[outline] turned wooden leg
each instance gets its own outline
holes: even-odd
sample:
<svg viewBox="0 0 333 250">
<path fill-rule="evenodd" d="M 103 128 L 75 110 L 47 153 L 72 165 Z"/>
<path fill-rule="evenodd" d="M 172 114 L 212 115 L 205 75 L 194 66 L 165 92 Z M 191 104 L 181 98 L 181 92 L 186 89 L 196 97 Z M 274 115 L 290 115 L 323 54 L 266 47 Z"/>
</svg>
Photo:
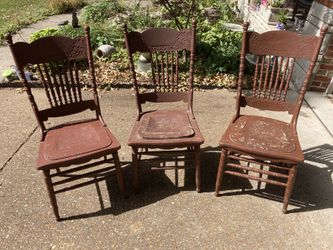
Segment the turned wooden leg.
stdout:
<svg viewBox="0 0 333 250">
<path fill-rule="evenodd" d="M 221 188 L 222 179 L 223 175 L 224 167 L 226 159 L 227 152 L 226 150 L 222 148 L 219 164 L 217 176 L 216 180 L 215 195 L 216 196 L 218 196 Z"/>
<path fill-rule="evenodd" d="M 285 215 L 287 213 L 287 209 L 290 197 L 291 197 L 295 180 L 297 172 L 297 168 L 296 170 L 297 165 L 293 165 L 291 169 L 289 171 L 288 179 L 287 184 L 287 188 L 286 186 L 285 192 L 283 204 L 283 208 L 282 211 Z"/>
<path fill-rule="evenodd" d="M 124 196 L 126 196 L 125 187 L 125 185 L 122 171 L 118 154 L 118 152 L 112 154 L 113 156 L 114 161 L 116 170 L 117 179 L 119 188 L 121 192 Z"/>
<path fill-rule="evenodd" d="M 261 188 L 261 181 L 259 180 L 257 184 L 257 189 L 260 190 Z M 262 178 L 263 174 L 261 173 L 259 173 L 259 178 Z M 260 170 L 263 170 L 263 165 L 260 165 Z"/>
<path fill-rule="evenodd" d="M 56 198 L 56 197 L 53 186 L 50 175 L 50 170 L 43 170 L 44 175 L 44 179 L 46 184 L 49 196 L 49 197 L 53 210 L 55 216 L 57 221 L 59 221 L 61 220 L 59 214 Z"/>
<path fill-rule="evenodd" d="M 137 155 L 138 149 L 136 148 L 132 148 L 132 176 L 133 188 L 135 193 L 138 193 L 139 189 L 139 169 L 138 153 Z"/>
<path fill-rule="evenodd" d="M 200 147 L 196 147 L 194 151 L 195 170 L 196 186 L 196 190 L 199 194 L 201 191 L 201 173 L 200 156 Z"/>
</svg>

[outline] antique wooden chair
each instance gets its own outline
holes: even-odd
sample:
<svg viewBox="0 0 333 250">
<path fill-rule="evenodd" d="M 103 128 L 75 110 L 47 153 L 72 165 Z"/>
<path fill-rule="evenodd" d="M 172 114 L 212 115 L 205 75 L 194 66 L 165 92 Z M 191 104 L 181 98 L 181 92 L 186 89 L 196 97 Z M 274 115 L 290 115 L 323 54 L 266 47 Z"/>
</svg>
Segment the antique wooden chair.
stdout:
<svg viewBox="0 0 333 250">
<path fill-rule="evenodd" d="M 296 127 L 299 113 L 304 97 L 307 85 L 310 79 L 322 42 L 326 29 L 322 27 L 320 37 L 312 36 L 304 36 L 288 31 L 272 31 L 261 34 L 247 31 L 249 24 L 245 22 L 243 29 L 242 47 L 240 57 L 240 68 L 238 84 L 236 110 L 235 115 L 219 142 L 222 148 L 216 182 L 216 196 L 219 195 L 222 179 L 224 173 L 240 177 L 285 187 L 285 191 L 282 212 L 286 213 L 289 199 L 291 195 L 296 174 L 296 166 L 304 160 L 301 147 L 298 139 Z M 286 100 L 287 93 L 296 59 L 306 59 L 310 61 L 304 81 L 295 101 Z M 275 119 L 259 116 L 241 114 L 240 109 L 247 106 L 268 111 L 288 111 L 291 116 L 290 122 L 285 122 Z M 247 96 L 242 88 L 245 66 L 245 56 L 248 52 L 257 56 L 253 79 L 253 88 Z"/>
<path fill-rule="evenodd" d="M 18 71 L 26 89 L 27 94 L 42 134 L 39 149 L 37 164 L 37 169 L 43 171 L 50 199 L 56 219 L 60 220 L 56 198 L 56 194 L 109 178 L 115 169 L 120 190 L 124 193 L 124 183 L 117 151 L 121 146 L 106 126 L 101 114 L 96 86 L 92 53 L 90 45 L 89 27 L 85 27 L 85 37 L 78 37 L 74 39 L 58 36 L 41 38 L 29 44 L 24 42 L 13 43 L 11 35 L 7 36 L 7 42 L 11 50 Z M 38 70 L 50 108 L 40 109 L 36 102 L 23 70 L 31 66 Z M 47 129 L 45 122 L 51 117 L 61 117 L 79 113 L 88 109 L 95 112 L 94 118 L 85 120 L 64 123 Z M 89 65 L 90 75 L 87 80 L 92 88 L 92 95 L 83 92 L 82 64 Z M 93 180 L 84 181 L 74 185 L 72 181 L 89 177 Z M 107 166 L 100 168 L 96 167 L 104 163 L 111 163 L 115 166 Z M 66 184 L 65 187 L 54 189 L 62 184 Z M 100 158 L 102 160 L 89 161 Z M 80 164 L 80 166 L 71 166 L 75 164 Z M 68 185 L 69 181 L 73 185 Z"/>
<path fill-rule="evenodd" d="M 192 25 L 192 30 L 184 30 L 178 31 L 168 28 L 154 28 L 148 29 L 142 32 L 128 32 L 126 25 L 124 30 L 129 59 L 129 63 L 132 74 L 132 78 L 136 100 L 137 112 L 137 118 L 127 144 L 132 147 L 133 175 L 133 186 L 136 193 L 139 188 L 139 162 L 142 156 L 170 156 L 172 157 L 185 156 L 195 164 L 196 182 L 196 189 L 200 193 L 200 146 L 204 141 L 199 129 L 193 113 L 193 80 L 195 45 L 195 32 L 196 24 L 194 21 Z M 137 73 L 134 67 L 133 55 L 137 52 L 144 52 L 151 56 L 151 78 L 147 83 L 138 82 L 137 77 Z M 150 110 L 144 112 L 142 108 L 143 104 L 147 102 L 160 103 L 165 103 L 180 102 L 181 101 L 187 103 L 187 108 L 179 109 Z M 151 167 L 151 169 L 177 169 L 176 167 L 168 166 Z M 189 60 L 187 60 L 188 52 L 190 53 Z"/>
</svg>

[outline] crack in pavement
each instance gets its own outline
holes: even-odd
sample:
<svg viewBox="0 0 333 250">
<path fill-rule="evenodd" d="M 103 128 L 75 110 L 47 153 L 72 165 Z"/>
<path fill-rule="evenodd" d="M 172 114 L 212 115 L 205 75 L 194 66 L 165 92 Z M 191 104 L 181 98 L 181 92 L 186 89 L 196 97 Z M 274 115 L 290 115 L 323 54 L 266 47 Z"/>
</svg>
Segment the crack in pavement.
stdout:
<svg viewBox="0 0 333 250">
<path fill-rule="evenodd" d="M 35 127 L 32 131 L 28 136 L 19 146 L 7 160 L 0 169 L 0 175 L 1 173 L 5 168 L 11 160 L 18 152 L 28 141 L 35 132 L 36 131 L 38 126 L 35 126 Z M 1 182 L 0 185 L 1 187 Z"/>
</svg>

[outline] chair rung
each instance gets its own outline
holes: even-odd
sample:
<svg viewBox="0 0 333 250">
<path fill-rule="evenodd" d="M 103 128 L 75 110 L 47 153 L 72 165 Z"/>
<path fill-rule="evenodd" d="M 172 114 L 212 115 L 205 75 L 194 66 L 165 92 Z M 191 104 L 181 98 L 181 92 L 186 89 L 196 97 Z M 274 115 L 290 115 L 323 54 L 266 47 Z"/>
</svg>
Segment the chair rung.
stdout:
<svg viewBox="0 0 333 250">
<path fill-rule="evenodd" d="M 157 156 L 165 154 L 172 155 L 181 155 L 179 156 L 186 154 L 191 154 L 195 153 L 193 151 L 183 150 L 179 150 L 175 151 L 157 151 L 139 152 L 136 154 L 141 155 L 146 155 Z"/>
<path fill-rule="evenodd" d="M 177 167 L 172 166 L 168 166 L 166 167 L 151 167 L 150 169 L 155 171 L 155 170 L 159 171 L 157 170 L 173 170 L 178 169 L 176 170 L 181 169 L 185 169 L 196 168 L 192 166 L 188 167 L 181 166 Z"/>
<path fill-rule="evenodd" d="M 268 183 L 274 185 L 282 186 L 286 187 L 288 185 L 285 183 L 276 181 L 262 178 L 256 176 L 244 174 L 237 172 L 227 170 L 223 172 L 225 173 L 239 177 L 243 178 L 250 179 L 262 182 Z"/>
<path fill-rule="evenodd" d="M 160 163 L 171 161 L 169 162 L 174 161 L 186 162 L 190 162 L 193 160 L 184 158 L 180 159 L 177 159 L 169 157 L 164 157 L 162 158 L 157 158 L 143 159 L 139 161 L 148 162 L 162 162 Z"/>
<path fill-rule="evenodd" d="M 265 170 L 257 169 L 253 167 L 249 167 L 236 164 L 231 163 L 227 163 L 226 166 L 228 166 L 236 168 L 250 171 L 267 175 L 272 176 L 284 178 L 288 179 L 288 175 L 278 173 L 270 171 Z"/>
<path fill-rule="evenodd" d="M 58 190 L 54 190 L 55 194 L 64 192 L 75 189 L 88 185 L 99 182 L 105 180 L 111 176 L 113 174 L 110 174 L 106 175 L 102 177 L 96 179 L 81 183 L 68 187 Z"/>
<path fill-rule="evenodd" d="M 100 174 L 104 172 L 104 173 L 113 169 L 115 168 L 113 167 L 109 167 L 101 169 L 100 169 L 86 173 L 73 176 L 74 177 L 69 177 L 67 178 L 53 183 L 53 185 L 58 185 L 66 183 L 72 181 L 82 178 L 87 177 L 96 177 L 97 174 Z"/>
<path fill-rule="evenodd" d="M 237 156 L 233 155 L 228 155 L 227 157 L 235 160 L 244 161 L 257 164 L 262 165 L 263 165 L 274 168 L 279 169 L 285 170 L 289 171 L 290 169 L 291 168 L 279 166 L 265 162 L 261 161 L 256 161 L 258 160 L 251 159 L 244 157 Z"/>
<path fill-rule="evenodd" d="M 60 176 L 64 174 L 67 174 L 79 171 L 96 166 L 101 165 L 99 164 L 110 163 L 114 163 L 114 160 L 112 159 L 106 159 L 108 160 L 103 160 L 84 165 L 84 166 L 77 167 L 63 171 L 57 172 L 50 175 L 50 177 Z"/>
</svg>

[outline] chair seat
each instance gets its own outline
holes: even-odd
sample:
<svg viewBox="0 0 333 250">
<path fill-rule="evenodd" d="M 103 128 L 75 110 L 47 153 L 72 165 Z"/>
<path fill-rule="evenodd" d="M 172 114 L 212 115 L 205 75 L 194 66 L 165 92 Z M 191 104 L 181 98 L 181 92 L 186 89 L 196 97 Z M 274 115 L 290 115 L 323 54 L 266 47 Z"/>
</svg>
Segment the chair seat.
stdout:
<svg viewBox="0 0 333 250">
<path fill-rule="evenodd" d="M 140 118 L 140 120 L 135 123 L 130 136 L 128 143 L 129 146 L 135 146 L 140 147 L 144 146 L 161 147 L 176 147 L 197 146 L 202 144 L 204 140 L 198 127 L 196 120 L 189 117 L 187 112 L 176 110 L 160 110 L 144 113 Z"/>
<path fill-rule="evenodd" d="M 294 162 L 302 162 L 304 158 L 300 144 L 297 136 L 292 134 L 288 123 L 269 118 L 256 116 L 242 115 L 237 118 L 234 122 L 229 125 L 220 142 L 221 146 L 228 149 L 233 149 L 248 154 L 252 154 L 256 156 L 267 157 L 273 160 L 276 159 Z"/>
<path fill-rule="evenodd" d="M 76 163 L 80 163 L 104 156 L 105 154 L 117 151 L 120 147 L 120 145 L 116 139 L 109 130 L 100 120 L 86 120 L 77 122 L 64 124 L 53 128 L 48 131 L 44 139 L 40 144 L 37 165 L 37 169 L 43 169 L 54 168 L 59 166 L 70 165 Z"/>
</svg>

